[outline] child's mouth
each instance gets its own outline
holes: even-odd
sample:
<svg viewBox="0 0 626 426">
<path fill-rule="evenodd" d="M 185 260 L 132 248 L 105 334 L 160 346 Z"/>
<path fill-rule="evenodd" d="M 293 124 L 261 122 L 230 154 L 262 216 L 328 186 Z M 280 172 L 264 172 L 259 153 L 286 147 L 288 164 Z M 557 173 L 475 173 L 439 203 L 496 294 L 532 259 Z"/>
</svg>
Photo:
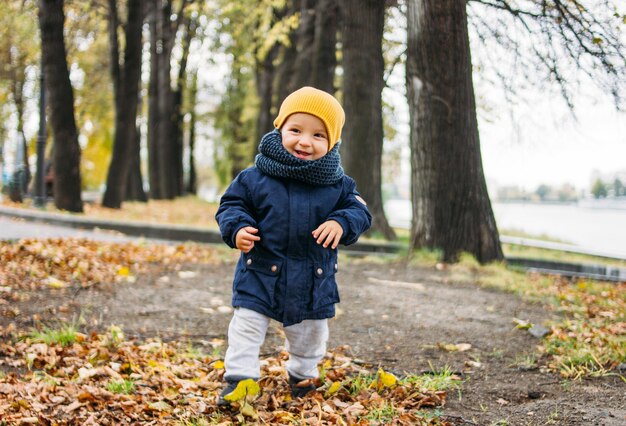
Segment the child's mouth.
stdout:
<svg viewBox="0 0 626 426">
<path fill-rule="evenodd" d="M 297 157 L 301 159 L 305 159 L 309 158 L 311 154 L 303 151 L 297 150 L 294 151 L 296 156 Z"/>
</svg>

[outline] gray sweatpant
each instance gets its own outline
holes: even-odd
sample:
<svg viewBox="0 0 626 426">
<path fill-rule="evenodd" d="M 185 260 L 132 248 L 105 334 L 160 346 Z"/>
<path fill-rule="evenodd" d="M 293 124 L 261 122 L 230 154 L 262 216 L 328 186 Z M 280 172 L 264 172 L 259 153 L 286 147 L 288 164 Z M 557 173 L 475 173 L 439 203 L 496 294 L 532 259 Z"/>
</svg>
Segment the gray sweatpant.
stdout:
<svg viewBox="0 0 626 426">
<path fill-rule="evenodd" d="M 270 318 L 264 315 L 246 308 L 236 308 L 229 326 L 228 337 L 228 347 L 225 357 L 225 379 L 238 380 L 245 378 L 259 379 L 260 373 L 259 351 L 264 341 Z M 308 320 L 284 328 L 286 339 L 286 348 L 290 356 L 286 364 L 286 368 L 289 374 L 302 379 L 315 378 L 319 376 L 317 365 L 326 352 L 326 343 L 328 339 L 328 319 Z"/>
</svg>

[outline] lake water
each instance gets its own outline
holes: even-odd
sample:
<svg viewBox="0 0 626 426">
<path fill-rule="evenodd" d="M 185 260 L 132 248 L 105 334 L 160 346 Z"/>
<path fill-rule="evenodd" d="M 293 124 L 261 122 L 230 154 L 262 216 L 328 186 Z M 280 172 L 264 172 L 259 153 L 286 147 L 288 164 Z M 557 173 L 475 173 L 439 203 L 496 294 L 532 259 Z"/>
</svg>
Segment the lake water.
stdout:
<svg viewBox="0 0 626 426">
<path fill-rule="evenodd" d="M 583 249 L 617 254 L 621 256 L 626 256 L 626 209 L 612 209 L 581 207 L 576 204 L 507 203 L 497 203 L 492 203 L 497 224 L 501 234 L 506 235 L 508 231 L 516 230 L 535 236 L 545 236 L 578 246 Z M 385 205 L 385 209 L 392 226 L 404 228 L 409 228 L 411 215 L 410 202 L 406 200 L 390 200 Z"/>
</svg>

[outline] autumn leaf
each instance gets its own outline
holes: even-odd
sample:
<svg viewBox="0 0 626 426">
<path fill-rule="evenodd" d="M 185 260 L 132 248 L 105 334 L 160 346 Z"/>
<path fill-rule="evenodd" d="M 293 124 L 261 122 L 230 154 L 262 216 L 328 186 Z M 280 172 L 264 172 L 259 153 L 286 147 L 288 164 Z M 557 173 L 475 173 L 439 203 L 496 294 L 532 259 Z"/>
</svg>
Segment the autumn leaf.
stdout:
<svg viewBox="0 0 626 426">
<path fill-rule="evenodd" d="M 125 266 L 123 266 L 119 268 L 117 272 L 118 276 L 125 277 L 129 276 L 130 272 L 129 268 Z"/>
<path fill-rule="evenodd" d="M 448 352 L 462 352 L 471 349 L 472 345 L 468 343 L 448 344 L 444 343 L 440 343 L 439 342 L 438 347 Z"/>
<path fill-rule="evenodd" d="M 340 389 L 342 385 L 341 382 L 336 381 L 334 382 L 333 382 L 329 388 L 326 393 L 326 396 L 330 396 L 334 394 Z"/>
<path fill-rule="evenodd" d="M 513 321 L 516 325 L 516 328 L 519 329 L 527 330 L 531 328 L 533 324 L 529 321 L 523 320 L 516 318 L 514 318 Z"/>
<path fill-rule="evenodd" d="M 166 402 L 164 401 L 159 401 L 157 402 L 153 402 L 148 405 L 148 408 L 154 411 L 170 411 L 174 408 Z"/>
<path fill-rule="evenodd" d="M 258 414 L 252 405 L 246 402 L 244 402 L 240 409 L 240 412 L 243 416 L 248 417 L 255 419 L 258 419 Z"/>
<path fill-rule="evenodd" d="M 382 368 L 378 370 L 377 376 L 376 385 L 377 390 L 381 390 L 385 388 L 390 388 L 394 387 L 397 383 L 397 378 L 391 373 L 387 373 Z"/>
<path fill-rule="evenodd" d="M 65 288 L 69 286 L 69 284 L 52 276 L 49 276 L 46 280 L 47 285 L 51 288 L 56 289 L 60 289 Z"/>
<path fill-rule="evenodd" d="M 225 400 L 232 402 L 237 402 L 245 399 L 248 397 L 254 397 L 260 392 L 260 388 L 258 384 L 252 379 L 247 379 L 240 381 L 234 391 L 224 397 Z"/>
</svg>

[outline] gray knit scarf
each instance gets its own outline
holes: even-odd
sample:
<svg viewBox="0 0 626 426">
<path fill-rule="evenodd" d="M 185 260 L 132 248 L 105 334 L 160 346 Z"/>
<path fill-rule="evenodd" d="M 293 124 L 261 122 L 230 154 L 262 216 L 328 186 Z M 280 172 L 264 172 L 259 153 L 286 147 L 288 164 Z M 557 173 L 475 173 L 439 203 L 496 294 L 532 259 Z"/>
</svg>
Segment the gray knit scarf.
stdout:
<svg viewBox="0 0 626 426">
<path fill-rule="evenodd" d="M 340 163 L 339 142 L 324 156 L 316 160 L 303 160 L 296 157 L 289 153 L 284 147 L 282 143 L 282 137 L 279 130 L 275 130 L 262 137 L 259 147 L 259 153 L 255 159 L 255 163 L 256 167 L 266 174 L 275 177 L 288 178 L 293 179 L 313 185 L 331 185 L 339 181 L 344 175 L 344 171 Z"/>
</svg>

